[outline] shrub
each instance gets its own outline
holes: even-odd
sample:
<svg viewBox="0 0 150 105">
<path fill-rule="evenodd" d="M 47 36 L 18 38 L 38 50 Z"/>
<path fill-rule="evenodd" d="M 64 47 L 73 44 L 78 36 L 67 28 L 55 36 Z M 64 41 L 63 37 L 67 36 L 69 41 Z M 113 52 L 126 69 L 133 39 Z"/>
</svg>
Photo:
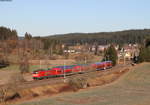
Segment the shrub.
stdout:
<svg viewBox="0 0 150 105">
<path fill-rule="evenodd" d="M 79 89 L 86 88 L 88 85 L 87 80 L 84 78 L 80 78 L 82 77 L 78 78 L 71 78 L 68 83 L 74 91 L 77 91 Z"/>
<path fill-rule="evenodd" d="M 18 94 L 17 91 L 14 91 L 14 86 L 13 88 L 9 85 L 5 85 L 7 86 L 0 87 L 0 102 L 3 103 L 9 100 L 12 100 L 16 98 L 20 98 L 19 92 Z"/>
<path fill-rule="evenodd" d="M 7 95 L 8 91 L 8 87 L 6 86 L 2 86 L 4 87 L 0 87 L 0 102 L 5 102 Z"/>
<path fill-rule="evenodd" d="M 5 101 L 20 97 L 18 93 L 17 92 L 19 89 L 18 84 L 26 81 L 24 80 L 26 79 L 24 79 L 22 74 L 20 73 L 13 73 L 15 74 L 11 75 L 10 79 L 7 85 L 0 87 L 0 102 L 5 102 Z"/>
<path fill-rule="evenodd" d="M 4 60 L 3 56 L 0 56 L 0 68 L 6 67 L 9 66 L 9 63 L 7 59 L 5 58 Z"/>
</svg>

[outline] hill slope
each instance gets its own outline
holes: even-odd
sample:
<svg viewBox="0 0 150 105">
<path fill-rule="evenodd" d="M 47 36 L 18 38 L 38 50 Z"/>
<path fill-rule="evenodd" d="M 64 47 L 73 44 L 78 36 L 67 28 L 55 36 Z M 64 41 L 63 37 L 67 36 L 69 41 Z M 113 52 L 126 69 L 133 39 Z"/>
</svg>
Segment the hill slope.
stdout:
<svg viewBox="0 0 150 105">
<path fill-rule="evenodd" d="M 143 64 L 139 65 L 133 69 L 133 70 L 126 74 L 117 81 L 107 86 L 99 87 L 88 89 L 88 91 L 82 91 L 75 93 L 71 93 L 63 95 L 62 93 L 62 95 L 49 98 L 36 102 L 29 102 L 21 104 L 18 105 L 75 105 L 79 104 L 94 105 L 149 105 L 150 103 L 150 92 L 149 94 L 150 88 L 150 68 L 150 64 L 146 63 Z"/>
</svg>

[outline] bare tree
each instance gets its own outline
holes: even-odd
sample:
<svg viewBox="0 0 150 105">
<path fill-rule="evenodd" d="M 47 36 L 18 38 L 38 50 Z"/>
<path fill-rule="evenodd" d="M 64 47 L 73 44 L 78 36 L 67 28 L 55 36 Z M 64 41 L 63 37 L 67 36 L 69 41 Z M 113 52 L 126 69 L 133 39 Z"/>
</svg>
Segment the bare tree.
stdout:
<svg viewBox="0 0 150 105">
<path fill-rule="evenodd" d="M 22 56 L 20 60 L 20 69 L 21 73 L 28 73 L 29 71 L 29 60 L 26 54 Z"/>
</svg>

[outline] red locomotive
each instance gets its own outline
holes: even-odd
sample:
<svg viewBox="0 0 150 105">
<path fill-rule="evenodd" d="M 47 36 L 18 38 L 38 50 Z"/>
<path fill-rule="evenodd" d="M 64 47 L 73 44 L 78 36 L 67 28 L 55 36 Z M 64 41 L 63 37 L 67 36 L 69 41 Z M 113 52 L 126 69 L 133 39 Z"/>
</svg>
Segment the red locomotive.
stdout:
<svg viewBox="0 0 150 105">
<path fill-rule="evenodd" d="M 91 64 L 85 65 L 78 65 L 62 66 L 57 66 L 52 68 L 44 69 L 39 69 L 35 71 L 34 71 L 32 75 L 33 79 L 42 79 L 46 78 L 53 77 L 63 76 L 64 74 L 66 75 L 78 73 L 83 73 L 88 70 L 91 69 L 100 70 L 104 70 L 112 67 L 112 62 L 110 61 L 106 61 L 104 62 L 99 62 Z"/>
</svg>

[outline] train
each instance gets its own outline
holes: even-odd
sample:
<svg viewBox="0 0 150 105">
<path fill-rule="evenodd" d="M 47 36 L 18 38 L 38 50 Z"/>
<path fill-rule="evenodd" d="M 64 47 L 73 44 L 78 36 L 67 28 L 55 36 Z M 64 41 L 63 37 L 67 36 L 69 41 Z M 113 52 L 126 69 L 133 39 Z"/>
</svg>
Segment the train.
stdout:
<svg viewBox="0 0 150 105">
<path fill-rule="evenodd" d="M 56 66 L 51 68 L 41 69 L 40 69 L 33 71 L 32 76 L 34 80 L 39 80 L 47 78 L 55 77 L 59 77 L 75 74 L 80 73 L 84 73 L 90 70 L 103 70 L 107 69 L 112 68 L 112 61 L 102 61 L 104 62 L 99 62 L 88 64 L 80 64 L 74 65 L 60 66 Z"/>
</svg>

